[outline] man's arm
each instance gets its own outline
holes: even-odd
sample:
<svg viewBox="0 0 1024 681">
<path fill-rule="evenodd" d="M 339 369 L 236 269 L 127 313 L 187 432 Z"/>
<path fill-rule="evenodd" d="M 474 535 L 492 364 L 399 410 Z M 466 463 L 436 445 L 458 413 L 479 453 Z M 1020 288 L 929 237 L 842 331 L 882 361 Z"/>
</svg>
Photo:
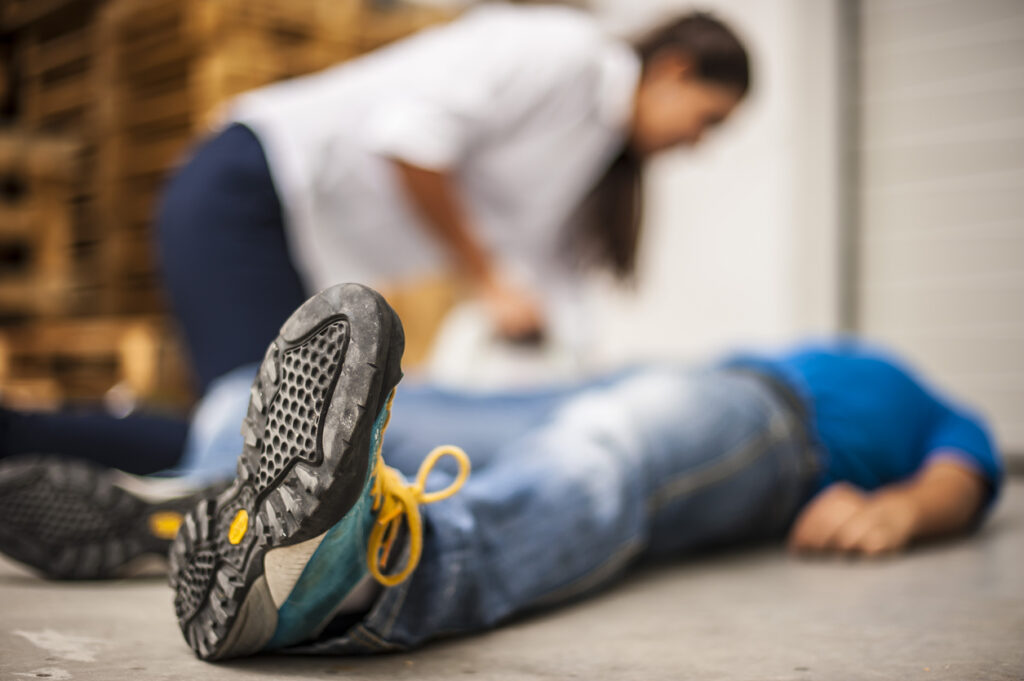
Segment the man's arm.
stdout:
<svg viewBox="0 0 1024 681">
<path fill-rule="evenodd" d="M 985 479 L 968 466 L 956 460 L 954 454 L 949 457 L 931 456 L 926 466 L 908 480 L 883 487 L 871 494 L 846 483 L 838 483 L 830 486 L 817 495 L 799 515 L 790 533 L 789 548 L 799 551 L 843 552 L 875 555 L 900 550 L 915 539 L 956 534 L 969 528 L 986 499 L 988 491 Z"/>
<path fill-rule="evenodd" d="M 520 338 L 538 334 L 543 325 L 540 309 L 531 295 L 506 281 L 499 275 L 490 255 L 478 241 L 459 197 L 455 184 L 447 173 L 419 167 L 400 160 L 393 160 L 403 187 L 434 236 L 438 238 L 453 257 L 458 268 L 470 281 L 490 312 L 501 334 L 510 338 Z"/>
</svg>

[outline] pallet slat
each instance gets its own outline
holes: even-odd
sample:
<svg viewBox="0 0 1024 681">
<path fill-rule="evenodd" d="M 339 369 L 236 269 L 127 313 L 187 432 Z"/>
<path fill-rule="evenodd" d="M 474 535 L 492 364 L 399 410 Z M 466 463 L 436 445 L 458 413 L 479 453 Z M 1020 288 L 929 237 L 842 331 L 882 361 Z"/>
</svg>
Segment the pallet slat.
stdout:
<svg viewBox="0 0 1024 681">
<path fill-rule="evenodd" d="M 74 193 L 79 146 L 71 141 L 8 132 L 0 135 L 0 173 L 20 189 L 0 198 L 0 249 L 4 254 L 4 265 L 0 272 L 0 315 L 56 314 L 64 310 L 66 305 L 65 293 L 72 284 L 76 270 L 73 244 L 75 239 L 72 197 Z"/>
<path fill-rule="evenodd" d="M 37 45 L 30 55 L 26 55 L 26 62 L 23 67 L 23 72 L 30 77 L 38 77 L 56 70 L 68 69 L 70 65 L 87 63 L 92 57 L 94 46 L 93 42 L 94 36 L 89 26 L 49 41 L 42 45 Z"/>
<path fill-rule="evenodd" d="M 189 376 L 181 361 L 180 343 L 163 318 L 142 315 L 130 317 L 102 317 L 87 319 L 38 322 L 0 331 L 0 391 L 6 392 L 9 386 L 38 382 L 61 399 L 96 399 L 116 385 L 123 385 L 138 397 L 153 397 L 161 392 L 179 399 L 189 391 Z"/>
</svg>

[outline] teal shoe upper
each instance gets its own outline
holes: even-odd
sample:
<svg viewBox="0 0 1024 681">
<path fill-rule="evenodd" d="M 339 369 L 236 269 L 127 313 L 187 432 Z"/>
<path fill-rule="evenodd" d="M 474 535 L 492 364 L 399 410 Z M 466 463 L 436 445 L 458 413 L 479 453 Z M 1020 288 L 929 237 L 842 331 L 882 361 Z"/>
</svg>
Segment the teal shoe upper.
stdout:
<svg viewBox="0 0 1024 681">
<path fill-rule="evenodd" d="M 369 453 L 371 460 L 359 499 L 342 519 L 329 529 L 319 546 L 310 558 L 289 595 L 279 608 L 277 629 L 263 650 L 271 650 L 301 643 L 316 635 L 341 603 L 369 572 L 367 565 L 367 548 L 370 531 L 374 518 L 372 488 L 376 468 L 375 463 L 388 415 L 388 409 L 385 405 L 374 422 Z"/>
</svg>

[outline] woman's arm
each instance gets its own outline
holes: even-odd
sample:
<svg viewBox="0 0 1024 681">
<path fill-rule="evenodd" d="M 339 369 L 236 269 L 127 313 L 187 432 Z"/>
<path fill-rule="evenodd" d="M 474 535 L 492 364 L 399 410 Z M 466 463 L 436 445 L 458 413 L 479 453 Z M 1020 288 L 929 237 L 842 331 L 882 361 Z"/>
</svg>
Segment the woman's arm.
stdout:
<svg viewBox="0 0 1024 681">
<path fill-rule="evenodd" d="M 476 237 L 454 183 L 447 173 L 419 167 L 397 159 L 393 161 L 407 195 L 424 218 L 427 226 L 453 256 L 460 271 L 466 275 L 488 308 L 501 334 L 510 338 L 523 338 L 538 334 L 543 325 L 540 309 L 532 297 L 524 291 L 510 284 L 500 276 L 489 255 Z"/>
<path fill-rule="evenodd" d="M 789 544 L 793 550 L 811 552 L 842 552 L 875 555 L 900 550 L 916 539 L 956 534 L 968 529 L 987 498 L 988 490 L 986 480 L 971 468 L 955 459 L 955 452 L 946 458 L 938 453 L 928 458 L 927 464 L 909 480 L 885 486 L 870 494 L 846 483 L 838 483 L 830 486 L 817 495 L 799 515 L 790 533 Z"/>
<path fill-rule="evenodd" d="M 593 113 L 603 100 L 600 78 L 607 54 L 607 40 L 597 21 L 587 13 L 556 11 L 531 14 L 498 6 L 471 12 L 421 43 L 428 64 L 407 63 L 410 76 L 399 89 L 381 95 L 366 117 L 367 127 L 362 132 L 366 149 L 383 158 L 390 159 L 405 192 L 431 232 L 453 257 L 455 266 L 467 276 L 500 332 L 507 337 L 526 340 L 540 335 L 543 319 L 535 294 L 510 281 L 497 264 L 502 253 L 488 253 L 479 240 L 476 227 L 449 172 L 459 166 L 471 151 L 498 139 L 541 111 L 556 110 L 562 124 Z"/>
</svg>

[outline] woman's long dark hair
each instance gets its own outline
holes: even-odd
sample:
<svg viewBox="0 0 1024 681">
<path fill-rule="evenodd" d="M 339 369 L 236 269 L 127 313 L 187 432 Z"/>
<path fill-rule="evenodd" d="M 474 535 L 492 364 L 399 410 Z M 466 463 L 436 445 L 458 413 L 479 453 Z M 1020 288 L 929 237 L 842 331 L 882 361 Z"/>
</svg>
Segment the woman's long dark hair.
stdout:
<svg viewBox="0 0 1024 681">
<path fill-rule="evenodd" d="M 580 206 L 569 246 L 580 264 L 608 268 L 618 279 L 631 279 L 635 272 L 642 214 L 643 161 L 627 144 L 612 162 Z M 692 58 L 698 78 L 709 83 L 733 88 L 742 96 L 747 92 L 750 82 L 748 54 L 742 43 L 727 26 L 706 13 L 691 13 L 659 27 L 633 45 L 645 69 L 655 56 L 666 50 L 672 50 Z"/>
</svg>

